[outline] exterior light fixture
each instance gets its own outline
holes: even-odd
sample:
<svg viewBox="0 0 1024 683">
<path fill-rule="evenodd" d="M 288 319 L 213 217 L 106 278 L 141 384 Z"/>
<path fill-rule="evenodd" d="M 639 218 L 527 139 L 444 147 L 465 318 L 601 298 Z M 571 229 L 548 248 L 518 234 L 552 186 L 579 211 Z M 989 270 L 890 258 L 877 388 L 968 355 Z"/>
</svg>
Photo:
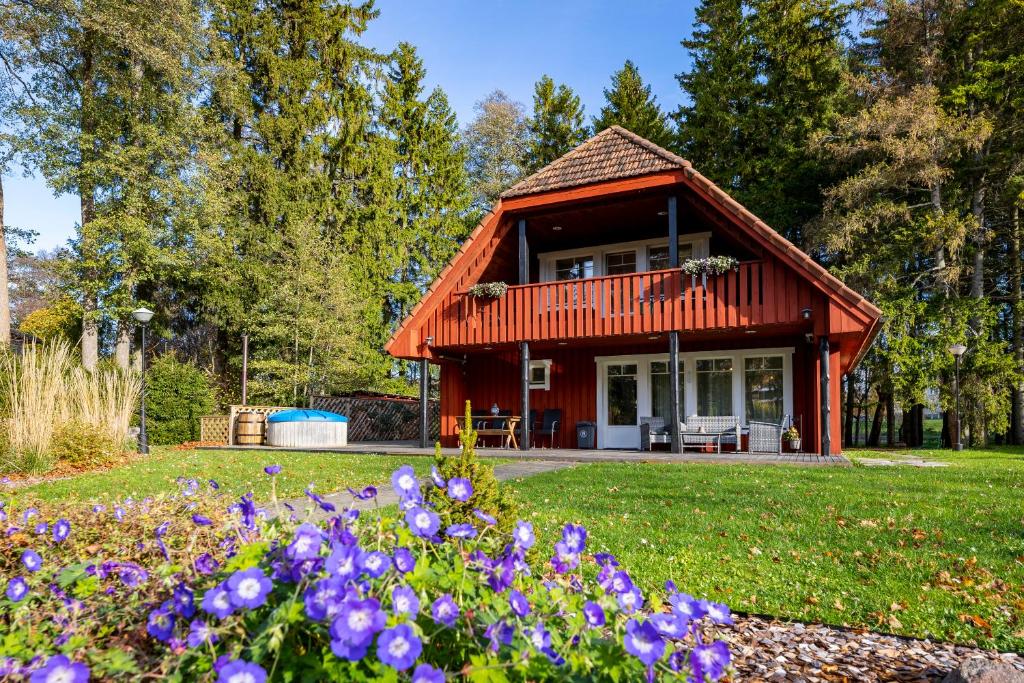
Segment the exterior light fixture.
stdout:
<svg viewBox="0 0 1024 683">
<path fill-rule="evenodd" d="M 950 353 L 954 356 L 955 364 L 955 395 L 956 417 L 956 441 L 953 445 L 954 451 L 962 451 L 963 447 L 961 435 L 960 385 L 959 375 L 960 373 L 960 359 L 968 348 L 962 344 L 953 344 L 948 349 Z"/>
<path fill-rule="evenodd" d="M 433 336 L 429 336 L 425 338 L 425 344 L 428 346 L 432 345 L 434 341 L 434 337 Z"/>
<path fill-rule="evenodd" d="M 145 325 L 153 318 L 154 312 L 144 307 L 132 311 L 131 316 L 138 322 Z"/>
<path fill-rule="evenodd" d="M 648 335 L 648 340 L 656 340 L 660 338 L 660 335 L 650 335 L 649 337 Z"/>
<path fill-rule="evenodd" d="M 659 216 L 667 216 L 667 213 L 669 213 L 665 210 L 660 210 L 662 211 L 658 211 L 657 214 Z"/>
<path fill-rule="evenodd" d="M 140 387 L 140 427 L 138 441 L 138 451 L 143 454 L 149 454 L 148 440 L 146 429 L 146 372 L 147 368 L 146 357 L 146 338 L 147 326 L 153 317 L 155 312 L 143 307 L 133 311 L 131 315 L 135 320 L 141 324 L 141 343 L 140 354 L 142 367 Z"/>
<path fill-rule="evenodd" d="M 551 230 L 557 232 L 562 230 L 562 226 L 558 225 L 552 226 Z"/>
<path fill-rule="evenodd" d="M 805 320 L 810 320 L 812 315 L 812 309 L 808 308 L 801 309 L 801 317 Z"/>
</svg>

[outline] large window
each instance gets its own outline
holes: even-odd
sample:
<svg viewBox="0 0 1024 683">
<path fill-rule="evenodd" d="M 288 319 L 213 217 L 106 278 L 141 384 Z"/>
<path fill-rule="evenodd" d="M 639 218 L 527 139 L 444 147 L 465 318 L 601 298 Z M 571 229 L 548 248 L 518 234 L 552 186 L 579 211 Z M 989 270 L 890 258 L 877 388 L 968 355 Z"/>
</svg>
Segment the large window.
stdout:
<svg viewBox="0 0 1024 683">
<path fill-rule="evenodd" d="M 669 269 L 669 250 L 667 245 L 663 246 L 650 247 L 648 251 L 648 270 L 651 271 Z M 693 244 L 690 242 L 681 242 L 679 245 L 679 260 L 680 264 L 686 260 L 692 258 L 693 252 Z"/>
<path fill-rule="evenodd" d="M 651 405 L 652 415 L 666 420 L 666 424 L 670 424 L 669 419 L 671 412 L 670 381 L 669 366 L 668 361 L 655 361 L 650 363 L 651 395 Z M 684 379 L 684 364 L 680 360 L 678 380 L 679 386 L 680 416 L 686 416 L 683 397 L 685 384 Z"/>
<path fill-rule="evenodd" d="M 715 359 L 701 359 L 696 361 L 697 414 L 701 416 L 725 416 L 734 415 L 733 408 L 733 358 L 717 358 Z"/>
<path fill-rule="evenodd" d="M 637 268 L 636 257 L 636 251 L 632 250 L 628 251 L 616 252 L 606 254 L 605 261 L 605 275 L 631 274 L 636 272 Z"/>
<path fill-rule="evenodd" d="M 638 408 L 637 403 L 638 394 L 637 387 L 637 363 L 617 364 L 607 366 L 607 419 L 606 423 L 610 426 L 632 426 L 638 424 L 637 415 Z"/>
<path fill-rule="evenodd" d="M 779 356 L 766 356 L 762 357 L 749 357 L 745 359 L 745 392 L 746 416 L 748 421 L 772 422 L 776 424 L 781 423 L 783 416 L 783 358 Z"/>
<path fill-rule="evenodd" d="M 590 278 L 594 276 L 594 265 L 593 256 L 581 256 L 557 259 L 555 263 L 555 279 L 560 281 Z"/>
</svg>

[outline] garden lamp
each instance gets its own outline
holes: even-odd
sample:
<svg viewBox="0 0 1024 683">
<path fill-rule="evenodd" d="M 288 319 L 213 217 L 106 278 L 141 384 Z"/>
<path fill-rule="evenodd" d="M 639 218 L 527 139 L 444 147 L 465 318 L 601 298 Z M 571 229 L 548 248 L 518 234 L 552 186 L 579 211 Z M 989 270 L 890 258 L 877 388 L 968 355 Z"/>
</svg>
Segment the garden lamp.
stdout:
<svg viewBox="0 0 1024 683">
<path fill-rule="evenodd" d="M 952 344 L 948 350 L 955 358 L 955 395 L 956 417 L 956 441 L 953 445 L 954 451 L 962 451 L 963 447 L 961 435 L 960 396 L 960 386 L 959 377 L 961 356 L 966 352 L 967 348 L 964 344 Z"/>
<path fill-rule="evenodd" d="M 132 317 L 141 324 L 141 346 L 140 351 L 141 363 L 140 428 L 138 440 L 138 451 L 143 454 L 149 454 L 148 441 L 146 431 L 146 337 L 147 325 L 155 313 L 147 308 L 143 307 L 132 311 Z"/>
</svg>

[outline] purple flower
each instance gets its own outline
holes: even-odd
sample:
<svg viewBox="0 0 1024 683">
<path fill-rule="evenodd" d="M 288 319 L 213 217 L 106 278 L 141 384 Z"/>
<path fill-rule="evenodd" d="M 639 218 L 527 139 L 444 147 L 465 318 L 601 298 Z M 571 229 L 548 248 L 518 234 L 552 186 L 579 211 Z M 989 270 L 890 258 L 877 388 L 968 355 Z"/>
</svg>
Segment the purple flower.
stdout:
<svg viewBox="0 0 1024 683">
<path fill-rule="evenodd" d="M 525 634 L 532 646 L 537 650 L 542 652 L 550 647 L 551 641 L 550 634 L 544 626 L 543 622 L 538 622 L 532 629 L 528 629 Z"/>
<path fill-rule="evenodd" d="M 446 488 L 446 483 L 435 465 L 431 465 L 431 480 L 435 487 L 439 489 L 443 489 Z"/>
<path fill-rule="evenodd" d="M 173 595 L 173 600 L 175 612 L 185 618 L 190 618 L 195 614 L 194 597 L 194 593 L 187 585 L 180 583 L 174 588 Z"/>
<path fill-rule="evenodd" d="M 332 639 L 330 645 L 332 652 L 339 658 L 351 661 L 359 661 L 365 656 L 371 641 L 369 640 L 363 643 L 356 645 L 351 644 L 343 640 Z"/>
<path fill-rule="evenodd" d="M 170 639 L 173 634 L 175 619 L 174 614 L 170 612 L 169 605 L 165 604 L 161 608 L 151 611 L 148 617 L 147 624 L 147 632 L 153 637 L 160 641 L 165 642 Z"/>
<path fill-rule="evenodd" d="M 394 587 L 391 594 L 392 604 L 392 609 L 395 614 L 406 614 L 415 617 L 419 610 L 420 604 L 417 594 L 412 588 L 400 585 Z"/>
<path fill-rule="evenodd" d="M 458 605 L 453 600 L 451 594 L 444 594 L 432 603 L 432 615 L 435 622 L 449 627 L 453 627 L 459 616 L 460 612 Z"/>
<path fill-rule="evenodd" d="M 564 574 L 578 567 L 580 558 L 579 554 L 572 552 L 564 541 L 560 541 L 555 544 L 555 553 L 551 560 L 552 566 L 556 572 Z"/>
<path fill-rule="evenodd" d="M 721 677 L 730 661 L 730 655 L 727 645 L 720 640 L 708 645 L 699 644 L 694 647 L 691 653 L 690 660 L 692 671 L 692 675 L 695 680 L 703 680 L 707 677 L 714 681 Z"/>
<path fill-rule="evenodd" d="M 264 467 L 264 472 L 269 475 L 273 476 L 279 474 L 283 468 L 279 464 L 275 464 Z"/>
<path fill-rule="evenodd" d="M 640 589 L 635 586 L 628 591 L 621 593 L 617 596 L 618 602 L 624 614 L 632 614 L 643 606 L 644 601 Z"/>
<path fill-rule="evenodd" d="M 55 542 L 60 543 L 67 539 L 71 531 L 71 524 L 67 519 L 61 518 L 54 524 L 53 531 L 53 538 Z"/>
<path fill-rule="evenodd" d="M 332 575 L 345 580 L 354 578 L 359 575 L 362 569 L 362 562 L 363 554 L 359 547 L 354 545 L 335 544 L 326 562 L 326 569 Z"/>
<path fill-rule="evenodd" d="M 615 571 L 603 584 L 606 592 L 620 594 L 632 590 L 633 584 L 628 574 L 624 571 Z"/>
<path fill-rule="evenodd" d="M 477 534 L 476 530 L 470 523 L 451 524 L 446 530 L 446 535 L 453 538 L 474 538 Z"/>
<path fill-rule="evenodd" d="M 220 488 L 219 483 L 212 479 L 211 478 L 208 482 L 209 486 L 214 490 L 218 490 Z"/>
<path fill-rule="evenodd" d="M 45 522 L 39 522 L 35 527 L 34 532 L 38 535 L 42 535 L 46 533 L 49 529 L 48 523 L 44 521 Z"/>
<path fill-rule="evenodd" d="M 396 569 L 402 573 L 409 573 L 415 569 L 416 560 L 409 548 L 400 547 L 395 550 L 393 557 L 393 561 Z"/>
<path fill-rule="evenodd" d="M 118 522 L 123 521 L 125 514 L 125 510 L 119 506 L 115 506 L 114 511 L 114 517 Z"/>
<path fill-rule="evenodd" d="M 63 655 L 56 655 L 49 658 L 44 666 L 34 671 L 29 679 L 30 683 L 51 683 L 55 682 L 68 683 L 88 683 L 90 675 L 90 668 L 83 663 L 73 662 L 67 657 Z"/>
<path fill-rule="evenodd" d="M 726 605 L 709 601 L 700 601 L 700 605 L 708 617 L 716 624 L 725 624 L 730 625 L 734 623 L 729 609 Z"/>
<path fill-rule="evenodd" d="M 232 605 L 229 592 L 224 583 L 222 583 L 206 591 L 199 607 L 207 613 L 220 618 L 224 618 L 234 612 L 234 606 Z"/>
<path fill-rule="evenodd" d="M 580 525 L 567 524 L 563 530 L 563 541 L 570 552 L 576 554 L 582 553 L 585 548 L 585 544 L 587 536 L 586 529 Z"/>
<path fill-rule="evenodd" d="M 509 598 L 510 605 L 514 613 L 520 618 L 527 616 L 531 610 L 529 603 L 525 596 L 517 590 L 514 589 L 510 591 Z"/>
<path fill-rule="evenodd" d="M 412 675 L 411 683 L 445 683 L 446 678 L 444 672 L 427 664 L 420 664 L 414 671 Z"/>
<path fill-rule="evenodd" d="M 249 569 L 236 571 L 227 581 L 227 587 L 232 605 L 237 608 L 246 608 L 251 609 L 259 607 L 266 603 L 267 597 L 274 585 L 261 569 L 254 567 Z"/>
<path fill-rule="evenodd" d="M 411 531 L 415 535 L 420 537 L 429 538 L 433 536 L 438 530 L 440 525 L 440 520 L 436 514 L 422 507 L 414 507 L 406 512 L 405 520 Z"/>
<path fill-rule="evenodd" d="M 38 516 L 39 513 L 37 509 L 33 507 L 29 507 L 23 512 L 22 519 L 22 524 L 27 524 L 30 519 L 35 516 Z"/>
<path fill-rule="evenodd" d="M 239 659 L 231 660 L 220 669 L 215 683 L 265 683 L 267 676 L 266 672 L 262 667 L 257 664 L 244 661 Z"/>
<path fill-rule="evenodd" d="M 512 625 L 507 623 L 503 620 L 499 620 L 489 625 L 485 631 L 485 636 L 490 642 L 489 649 L 494 652 L 498 651 L 501 645 L 510 645 L 515 634 L 515 630 Z"/>
<path fill-rule="evenodd" d="M 599 604 L 588 600 L 584 605 L 583 610 L 583 614 L 586 622 L 590 627 L 594 628 L 602 626 L 606 623 L 605 613 Z"/>
<path fill-rule="evenodd" d="M 391 560 L 387 554 L 379 551 L 373 551 L 366 554 L 362 559 L 362 563 L 363 571 L 372 578 L 377 578 L 384 574 L 391 566 Z"/>
<path fill-rule="evenodd" d="M 169 521 L 165 521 L 154 529 L 154 536 L 159 539 L 165 535 L 169 529 L 171 522 Z"/>
<path fill-rule="evenodd" d="M 191 621 L 189 632 L 186 641 L 190 648 L 195 648 L 214 643 L 218 641 L 218 637 L 211 630 L 205 621 L 198 619 Z"/>
<path fill-rule="evenodd" d="M 356 491 L 351 488 L 346 489 L 356 498 L 363 501 L 372 499 L 376 497 L 378 493 L 378 489 L 370 484 L 360 491 Z"/>
<path fill-rule="evenodd" d="M 192 520 L 196 525 L 201 526 L 209 526 L 213 524 L 213 521 L 209 518 L 205 516 L 195 512 L 192 516 Z"/>
<path fill-rule="evenodd" d="M 482 510 L 477 507 L 474 511 L 474 515 L 479 519 L 489 526 L 494 526 L 497 522 L 496 518 L 488 514 Z"/>
<path fill-rule="evenodd" d="M 462 502 L 468 501 L 473 494 L 473 488 L 471 483 L 468 479 L 456 477 L 449 480 L 447 484 L 447 490 L 448 496 L 454 500 Z"/>
<path fill-rule="evenodd" d="M 327 618 L 333 618 L 340 610 L 345 594 L 345 581 L 336 577 L 330 577 L 319 581 L 305 590 L 304 598 L 305 610 L 310 618 L 318 621 Z"/>
<path fill-rule="evenodd" d="M 28 587 L 24 578 L 19 576 L 11 579 L 8 583 L 6 591 L 6 596 L 13 602 L 19 602 L 28 594 Z"/>
<path fill-rule="evenodd" d="M 655 627 L 648 622 L 631 619 L 627 624 L 624 639 L 625 650 L 635 656 L 648 667 L 652 665 L 663 655 L 665 648 L 665 643 Z"/>
<path fill-rule="evenodd" d="M 310 489 L 308 487 L 305 491 L 306 496 L 308 497 L 322 509 L 326 512 L 335 512 L 336 508 L 334 504 L 327 501 L 315 493 Z"/>
<path fill-rule="evenodd" d="M 385 613 L 381 610 L 379 601 L 374 598 L 370 598 L 363 600 L 349 600 L 343 603 L 340 610 L 330 626 L 330 634 L 333 640 L 338 640 L 356 646 L 367 644 L 384 628 L 387 618 Z"/>
<path fill-rule="evenodd" d="M 391 481 L 393 487 L 399 498 L 406 498 L 412 496 L 419 497 L 419 483 L 411 466 L 404 465 L 393 472 Z"/>
<path fill-rule="evenodd" d="M 323 538 L 321 531 L 318 527 L 310 523 L 304 523 L 296 528 L 293 541 L 286 547 L 285 554 L 289 559 L 300 561 L 318 558 Z"/>
<path fill-rule="evenodd" d="M 381 662 L 397 670 L 402 671 L 413 665 L 422 651 L 422 644 L 408 624 L 401 624 L 383 631 L 378 639 L 377 646 L 377 655 Z"/>
<path fill-rule="evenodd" d="M 650 622 L 663 637 L 670 638 L 682 638 L 686 633 L 687 620 L 683 617 L 673 612 L 671 613 L 658 613 L 651 617 Z"/>
<path fill-rule="evenodd" d="M 525 549 L 529 549 L 535 544 L 535 536 L 532 523 L 520 520 L 516 524 L 513 534 L 514 540 L 516 546 Z"/>
<path fill-rule="evenodd" d="M 673 611 L 688 620 L 697 620 L 704 616 L 705 612 L 702 604 L 691 596 L 684 593 L 676 593 L 669 596 L 669 601 L 673 608 Z"/>
<path fill-rule="evenodd" d="M 208 575 L 216 571 L 220 564 L 208 553 L 203 553 L 196 558 L 194 562 L 194 566 L 197 572 L 204 575 Z"/>
<path fill-rule="evenodd" d="M 28 548 L 22 555 L 22 564 L 31 572 L 39 571 L 42 566 L 43 561 L 39 554 Z"/>
</svg>

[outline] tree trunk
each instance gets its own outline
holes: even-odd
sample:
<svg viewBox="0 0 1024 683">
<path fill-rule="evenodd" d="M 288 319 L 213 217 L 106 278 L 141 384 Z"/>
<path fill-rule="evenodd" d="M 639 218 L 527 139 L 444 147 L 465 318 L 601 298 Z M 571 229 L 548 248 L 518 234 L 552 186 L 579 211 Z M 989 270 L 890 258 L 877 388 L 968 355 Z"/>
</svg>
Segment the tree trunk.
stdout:
<svg viewBox="0 0 1024 683">
<path fill-rule="evenodd" d="M 123 321 L 118 322 L 117 336 L 115 350 L 115 359 L 117 367 L 126 370 L 130 369 L 131 361 L 130 357 L 131 353 L 132 326 L 127 322 Z"/>
<path fill-rule="evenodd" d="M 1021 252 L 1021 230 L 1019 208 L 1013 205 L 1010 232 L 1010 270 L 1011 288 L 1010 295 L 1012 304 L 1013 338 L 1014 353 L 1018 368 L 1024 368 L 1024 310 L 1022 310 L 1022 275 Z M 1013 413 L 1011 417 L 1011 432 L 1014 444 L 1024 444 L 1024 379 L 1014 387 Z"/>
<path fill-rule="evenodd" d="M 81 71 L 82 75 L 81 95 L 80 144 L 82 155 L 79 170 L 81 177 L 79 188 L 81 216 L 81 236 L 80 244 L 81 256 L 87 264 L 95 263 L 96 249 L 96 236 L 91 234 L 92 228 L 91 224 L 95 217 L 95 188 L 87 168 L 91 160 L 86 158 L 95 132 L 95 123 L 93 115 L 94 82 L 93 63 L 93 32 L 87 28 L 84 34 Z M 82 291 L 83 320 L 81 346 L 83 367 L 92 372 L 97 368 L 99 356 L 98 323 L 98 297 L 97 274 L 91 264 L 83 274 Z"/>
<path fill-rule="evenodd" d="M 4 216 L 5 209 L 2 177 L 0 177 L 0 348 L 10 345 L 11 326 L 8 278 L 7 249 Z"/>
<path fill-rule="evenodd" d="M 878 398 L 872 420 L 871 428 L 866 445 L 873 448 L 877 448 L 880 444 L 880 439 L 882 423 L 882 415 L 884 411 L 884 404 L 880 393 L 876 392 Z"/>
<path fill-rule="evenodd" d="M 885 393 L 886 417 L 886 426 L 887 430 L 886 443 L 888 447 L 892 447 L 896 444 L 895 421 L 895 403 L 892 393 Z"/>
</svg>

